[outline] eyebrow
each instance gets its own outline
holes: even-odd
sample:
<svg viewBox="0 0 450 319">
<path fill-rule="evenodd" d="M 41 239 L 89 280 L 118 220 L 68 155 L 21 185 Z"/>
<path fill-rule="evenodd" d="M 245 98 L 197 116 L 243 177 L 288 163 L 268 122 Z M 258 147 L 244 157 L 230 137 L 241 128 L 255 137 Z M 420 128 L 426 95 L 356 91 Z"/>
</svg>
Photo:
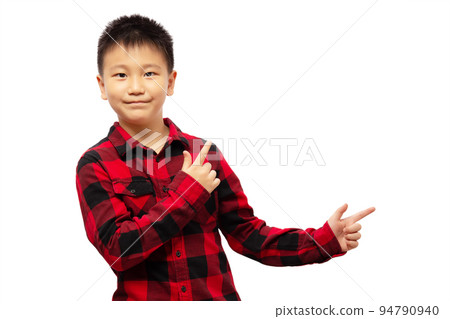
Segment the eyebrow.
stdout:
<svg viewBox="0 0 450 319">
<path fill-rule="evenodd" d="M 159 65 L 155 64 L 143 64 L 142 67 L 144 68 L 153 67 L 161 69 L 161 67 Z M 121 64 L 117 64 L 119 65 L 115 65 L 109 69 L 112 69 L 110 70 L 117 68 L 123 68 L 127 69 L 127 65 Z"/>
</svg>

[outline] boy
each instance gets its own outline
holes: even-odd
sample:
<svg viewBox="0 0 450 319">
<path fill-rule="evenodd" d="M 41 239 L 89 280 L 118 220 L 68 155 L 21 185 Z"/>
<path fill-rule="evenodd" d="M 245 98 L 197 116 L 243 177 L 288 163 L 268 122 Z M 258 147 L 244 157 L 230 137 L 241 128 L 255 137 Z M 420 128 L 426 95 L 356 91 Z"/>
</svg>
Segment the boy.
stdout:
<svg viewBox="0 0 450 319">
<path fill-rule="evenodd" d="M 227 259 L 221 244 L 220 230 L 233 250 L 261 263 L 274 266 L 291 266 L 325 262 L 333 257 L 342 255 L 357 246 L 361 227 L 357 221 L 374 211 L 373 207 L 341 220 L 347 208 L 346 204 L 339 208 L 321 228 L 304 230 L 293 228 L 281 229 L 267 226 L 264 221 L 255 217 L 238 179 L 217 147 L 209 141 L 185 133 L 168 118 L 163 118 L 162 109 L 166 96 L 172 96 L 177 73 L 173 69 L 174 63 L 172 38 L 162 26 L 146 17 L 135 15 L 121 17 L 109 23 L 99 40 L 97 61 L 99 74 L 97 78 L 103 100 L 108 100 L 119 119 L 112 125 L 107 136 L 83 153 L 76 167 L 76 186 L 87 237 L 108 263 L 118 278 L 117 289 L 113 295 L 112 300 L 240 300 Z"/>
</svg>

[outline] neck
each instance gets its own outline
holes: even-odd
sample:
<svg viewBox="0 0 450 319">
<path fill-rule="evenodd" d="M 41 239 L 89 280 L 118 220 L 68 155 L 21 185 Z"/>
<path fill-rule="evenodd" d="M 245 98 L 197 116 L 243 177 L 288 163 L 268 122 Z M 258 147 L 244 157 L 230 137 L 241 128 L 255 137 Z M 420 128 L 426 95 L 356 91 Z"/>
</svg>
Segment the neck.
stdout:
<svg viewBox="0 0 450 319">
<path fill-rule="evenodd" d="M 123 120 L 119 119 L 119 123 L 122 128 L 130 134 L 130 136 L 136 139 L 148 147 L 156 143 L 169 135 L 169 128 L 165 125 L 162 117 L 153 119 L 144 125 L 138 125 L 131 123 L 129 123 Z M 146 134 L 142 134 L 144 129 L 148 132 Z M 152 138 L 148 138 L 153 134 L 156 134 Z"/>
</svg>

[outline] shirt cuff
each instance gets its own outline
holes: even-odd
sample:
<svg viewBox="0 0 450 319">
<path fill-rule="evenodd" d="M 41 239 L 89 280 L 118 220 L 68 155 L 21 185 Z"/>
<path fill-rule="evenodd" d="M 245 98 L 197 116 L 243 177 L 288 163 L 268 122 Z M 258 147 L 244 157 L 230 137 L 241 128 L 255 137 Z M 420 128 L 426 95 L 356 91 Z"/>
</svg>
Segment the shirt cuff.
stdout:
<svg viewBox="0 0 450 319">
<path fill-rule="evenodd" d="M 314 234 L 314 238 L 318 245 L 320 245 L 319 250 L 322 255 L 325 259 L 329 259 L 331 257 L 336 257 L 341 256 L 346 254 L 346 252 L 342 251 L 341 247 L 334 233 L 329 225 L 327 220 L 322 227 L 316 230 Z"/>
<path fill-rule="evenodd" d="M 181 170 L 175 175 L 175 176 L 171 183 L 168 185 L 168 189 L 173 191 L 185 200 L 197 211 L 199 211 L 210 197 L 210 194 L 197 180 L 187 173 Z"/>
</svg>

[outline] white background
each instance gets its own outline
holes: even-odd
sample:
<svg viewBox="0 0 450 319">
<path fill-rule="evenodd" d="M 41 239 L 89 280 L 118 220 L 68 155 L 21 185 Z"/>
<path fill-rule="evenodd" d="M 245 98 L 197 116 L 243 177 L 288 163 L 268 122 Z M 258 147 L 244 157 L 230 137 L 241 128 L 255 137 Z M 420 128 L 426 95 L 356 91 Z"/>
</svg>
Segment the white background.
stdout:
<svg viewBox="0 0 450 319">
<path fill-rule="evenodd" d="M 9 317 L 105 317 L 144 316 L 228 318 L 242 314 L 274 319 L 276 307 L 328 307 L 364 307 L 366 313 L 386 305 L 438 305 L 442 319 L 449 316 L 449 308 L 443 304 L 450 299 L 449 215 L 450 173 L 450 5 L 448 1 L 225 1 L 76 1 L 1 1 L 1 192 L 1 308 Z M 245 138 L 255 143 L 259 138 L 268 139 L 259 153 L 268 161 L 266 166 L 233 164 L 256 216 L 277 227 L 320 227 L 341 204 L 349 203 L 348 215 L 374 205 L 377 210 L 362 221 L 362 238 L 357 249 L 324 264 L 298 267 L 275 267 L 265 266 L 231 251 L 223 241 L 242 303 L 110 303 L 116 285 L 115 276 L 86 237 L 75 187 L 75 168 L 81 153 L 104 137 L 117 117 L 106 100 L 101 100 L 96 80 L 96 46 L 103 26 L 121 15 L 134 13 L 146 15 L 164 25 L 174 38 L 175 65 L 178 75 L 173 99 L 166 99 L 164 116 L 169 117 L 185 132 L 215 141 Z M 326 164 L 319 167 L 313 160 L 296 167 L 293 162 L 306 138 L 313 138 Z M 290 148 L 288 165 L 280 165 L 278 148 L 269 145 L 270 138 L 292 138 L 299 144 Z M 236 155 L 245 157 L 246 148 L 237 140 Z"/>
</svg>

